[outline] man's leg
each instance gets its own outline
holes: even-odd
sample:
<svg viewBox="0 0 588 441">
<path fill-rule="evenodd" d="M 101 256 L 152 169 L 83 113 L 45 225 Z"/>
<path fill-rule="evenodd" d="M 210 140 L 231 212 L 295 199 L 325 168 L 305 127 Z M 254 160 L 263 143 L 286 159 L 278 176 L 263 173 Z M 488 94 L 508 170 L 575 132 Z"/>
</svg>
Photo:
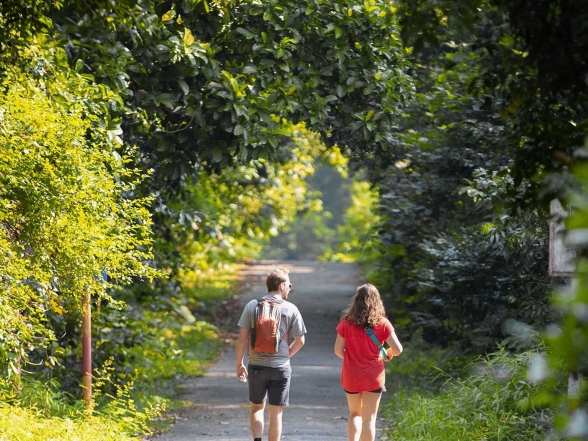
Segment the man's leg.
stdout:
<svg viewBox="0 0 588 441">
<path fill-rule="evenodd" d="M 283 368 L 278 368 L 272 369 L 272 379 L 268 385 L 268 402 L 269 416 L 268 441 L 280 441 L 282 430 L 282 421 L 283 407 L 289 405 L 289 396 L 291 373 L 290 366 Z"/>
<path fill-rule="evenodd" d="M 346 394 L 349 410 L 349 417 L 347 427 L 348 441 L 359 441 L 362 430 L 362 393 L 351 394 L 347 393 Z"/>
<path fill-rule="evenodd" d="M 366 392 L 362 392 L 362 427 L 360 441 L 374 441 L 376 434 L 376 418 L 382 393 Z"/>
<path fill-rule="evenodd" d="M 268 372 L 266 368 L 261 366 L 249 365 L 248 370 L 249 402 L 250 400 L 250 425 L 252 434 L 254 439 L 262 439 L 264 428 L 264 410 L 265 406 L 268 380 Z"/>
<path fill-rule="evenodd" d="M 259 404 L 255 404 L 250 401 L 250 425 L 253 438 L 262 438 L 264 429 L 264 412 L 265 402 Z"/>
<path fill-rule="evenodd" d="M 282 422 L 283 406 L 268 405 L 269 415 L 268 441 L 280 441 L 282 430 Z"/>
</svg>

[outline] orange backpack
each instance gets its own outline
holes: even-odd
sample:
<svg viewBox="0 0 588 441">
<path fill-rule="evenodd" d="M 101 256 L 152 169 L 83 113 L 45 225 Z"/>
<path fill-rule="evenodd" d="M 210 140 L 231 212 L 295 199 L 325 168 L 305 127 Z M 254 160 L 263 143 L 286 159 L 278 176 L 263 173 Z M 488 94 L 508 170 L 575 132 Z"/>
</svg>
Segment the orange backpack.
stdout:
<svg viewBox="0 0 588 441">
<path fill-rule="evenodd" d="M 267 297 L 262 297 L 257 300 L 257 305 L 252 316 L 251 337 L 251 347 L 254 351 L 274 354 L 278 352 L 279 342 L 284 339 L 280 336 L 281 307 L 276 298 L 272 296 Z"/>
</svg>

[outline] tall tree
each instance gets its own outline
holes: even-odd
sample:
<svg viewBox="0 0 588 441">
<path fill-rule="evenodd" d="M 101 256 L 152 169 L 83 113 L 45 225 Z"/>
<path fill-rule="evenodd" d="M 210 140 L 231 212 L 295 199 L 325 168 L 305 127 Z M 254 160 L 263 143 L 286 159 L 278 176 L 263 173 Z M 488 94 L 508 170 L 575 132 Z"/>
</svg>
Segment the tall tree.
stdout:
<svg viewBox="0 0 588 441">
<path fill-rule="evenodd" d="M 518 195 L 518 199 L 532 205 L 538 196 L 546 203 L 560 190 L 566 187 L 567 181 L 548 174 L 549 171 L 566 171 L 572 159 L 572 152 L 582 144 L 588 129 L 588 84 L 585 80 L 588 73 L 588 60 L 585 55 L 588 42 L 588 4 L 580 0 L 545 0 L 536 2 L 525 0 L 506 1 L 466 0 L 447 0 L 442 2 L 419 0 L 401 2 L 400 10 L 404 41 L 420 49 L 427 42 L 434 44 L 444 43 L 452 32 L 457 37 L 456 41 L 465 41 L 480 50 L 479 77 L 489 99 L 498 108 L 506 129 L 504 140 L 514 147 L 515 161 L 513 173 L 515 187 L 525 181 L 531 183 L 530 191 Z"/>
</svg>

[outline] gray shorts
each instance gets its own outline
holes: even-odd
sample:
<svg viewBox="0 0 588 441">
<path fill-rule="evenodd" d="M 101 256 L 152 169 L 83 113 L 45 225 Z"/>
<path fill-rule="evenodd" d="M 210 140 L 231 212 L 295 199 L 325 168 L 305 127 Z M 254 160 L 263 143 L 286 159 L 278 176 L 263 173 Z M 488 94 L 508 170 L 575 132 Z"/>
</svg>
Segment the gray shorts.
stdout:
<svg viewBox="0 0 588 441">
<path fill-rule="evenodd" d="M 267 398 L 270 405 L 279 406 L 289 406 L 289 394 L 291 373 L 291 369 L 289 366 L 282 368 L 275 368 L 263 366 L 248 365 L 249 400 L 255 404 L 262 404 Z"/>
</svg>

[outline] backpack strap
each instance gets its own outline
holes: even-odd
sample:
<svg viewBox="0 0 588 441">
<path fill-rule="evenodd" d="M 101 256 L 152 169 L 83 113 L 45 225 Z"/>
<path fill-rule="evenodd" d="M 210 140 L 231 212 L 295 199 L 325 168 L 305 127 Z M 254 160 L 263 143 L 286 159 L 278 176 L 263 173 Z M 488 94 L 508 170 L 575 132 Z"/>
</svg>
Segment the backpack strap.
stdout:
<svg viewBox="0 0 588 441">
<path fill-rule="evenodd" d="M 365 330 L 366 332 L 370 337 L 378 349 L 384 359 L 387 358 L 387 352 L 383 345 L 385 344 L 379 342 L 373 331 L 370 327 L 366 327 Z"/>
<path fill-rule="evenodd" d="M 258 304 L 265 300 L 270 302 L 274 302 L 278 304 L 282 304 L 285 300 L 279 296 L 270 295 L 266 295 L 257 299 Z"/>
</svg>

